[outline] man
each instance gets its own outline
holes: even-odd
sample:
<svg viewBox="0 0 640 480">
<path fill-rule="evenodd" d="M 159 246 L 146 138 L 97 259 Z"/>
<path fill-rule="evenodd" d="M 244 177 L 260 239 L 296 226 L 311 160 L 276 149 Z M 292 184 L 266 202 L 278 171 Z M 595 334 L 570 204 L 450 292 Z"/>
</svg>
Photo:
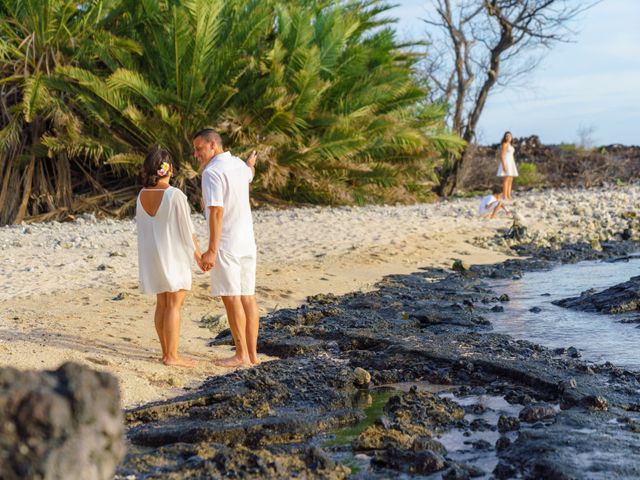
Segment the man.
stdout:
<svg viewBox="0 0 640 480">
<path fill-rule="evenodd" d="M 216 363 L 225 367 L 234 367 L 258 364 L 257 345 L 259 318 L 255 295 L 256 251 L 249 197 L 249 184 L 252 180 L 255 172 L 256 155 L 253 151 L 246 163 L 224 150 L 221 137 L 212 128 L 204 128 L 193 136 L 194 155 L 199 162 L 202 170 L 202 196 L 209 233 L 209 248 L 203 253 L 201 262 L 204 270 L 211 270 L 212 294 L 222 297 L 236 349 L 235 355 Z"/>
</svg>

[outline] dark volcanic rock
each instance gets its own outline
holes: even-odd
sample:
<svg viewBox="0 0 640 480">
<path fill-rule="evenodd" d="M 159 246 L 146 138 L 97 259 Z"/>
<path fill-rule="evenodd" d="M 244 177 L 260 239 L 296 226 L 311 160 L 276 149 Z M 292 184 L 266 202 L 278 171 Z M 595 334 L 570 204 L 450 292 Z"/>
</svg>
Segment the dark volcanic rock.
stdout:
<svg viewBox="0 0 640 480">
<path fill-rule="evenodd" d="M 428 475 L 444 469 L 446 465 L 445 459 L 438 453 L 428 450 L 422 450 L 415 452 L 391 448 L 386 450 L 376 452 L 372 462 L 375 466 L 384 468 L 404 471 L 411 474 Z"/>
<path fill-rule="evenodd" d="M 505 432 L 517 430 L 520 428 L 520 422 L 518 418 L 501 415 L 499 418 L 497 426 L 499 432 L 503 433 Z"/>
<path fill-rule="evenodd" d="M 117 379 L 108 374 L 94 371 L 78 364 L 68 363 L 61 366 L 58 370 L 45 372 L 21 371 L 11 368 L 0 369 L 0 479 L 65 479 L 69 478 L 96 479 L 111 479 L 118 463 L 125 453 L 124 430 Z"/>
<path fill-rule="evenodd" d="M 636 276 L 625 282 L 606 289 L 600 292 L 589 291 L 585 292 L 578 297 L 573 297 L 555 301 L 553 303 L 562 307 L 574 309 L 582 311 L 608 313 L 612 314 L 624 312 L 635 311 L 640 309 L 640 276 Z"/>
<path fill-rule="evenodd" d="M 540 404 L 533 404 L 525 406 L 522 410 L 519 415 L 520 420 L 530 423 L 534 423 L 538 421 L 550 419 L 555 417 L 557 413 L 554 407 L 551 405 L 539 403 Z"/>
<path fill-rule="evenodd" d="M 511 444 L 505 435 L 495 445 L 500 460 L 495 472 L 496 478 L 554 478 L 555 473 L 580 472 L 575 453 L 579 450 L 581 458 L 597 458 L 599 463 L 586 472 L 633 472 L 632 464 L 638 464 L 640 417 L 637 396 L 640 376 L 607 364 L 596 366 L 582 362 L 571 348 L 556 352 L 530 342 L 490 333 L 491 324 L 480 315 L 501 299 L 483 283 L 483 278 L 513 278 L 525 271 L 550 269 L 556 262 L 619 256 L 635 249 L 636 245 L 603 244 L 603 252 L 596 252 L 588 245 L 577 245 L 557 250 L 522 245 L 521 252 L 534 258 L 510 260 L 498 265 L 474 265 L 463 275 L 440 269 L 424 269 L 411 275 L 388 275 L 373 292 L 310 297 L 308 305 L 272 313 L 262 320 L 259 350 L 282 357 L 249 370 L 236 371 L 210 380 L 186 396 L 137 408 L 127 412 L 132 449 L 117 474 L 148 478 L 343 478 L 349 470 L 337 461 L 361 450 L 372 458 L 371 468 L 356 474 L 357 478 L 390 478 L 402 473 L 423 475 L 441 471 L 446 478 L 466 478 L 484 474 L 452 461 L 436 436 L 453 429 L 465 435 L 472 430 L 496 431 L 495 419 L 464 419 L 465 410 L 452 400 L 417 390 L 391 396 L 382 411 L 367 389 L 397 383 L 458 385 L 454 398 L 476 395 L 502 395 L 509 403 L 525 405 L 523 420 L 536 422 L 509 434 Z M 475 459 L 496 455 L 485 443 L 476 443 Z M 345 433 L 347 441 L 334 430 L 356 426 L 357 438 Z M 613 454 L 601 456 L 599 452 L 631 452 L 621 465 Z M 498 423 L 502 430 L 513 429 L 518 420 L 507 418 Z M 580 432 L 587 432 L 588 442 L 575 448 Z M 474 415 L 488 415 L 484 408 L 467 406 Z M 227 332 L 212 343 L 230 343 L 231 337 Z M 360 423 L 369 404 L 366 427 Z M 610 478 L 587 473 L 582 478 Z M 559 403 L 563 410 L 557 412 L 551 406 Z M 623 430 L 622 441 L 612 436 Z M 371 415 L 383 415 L 372 422 Z M 565 445 L 563 435 L 571 440 Z"/>
</svg>

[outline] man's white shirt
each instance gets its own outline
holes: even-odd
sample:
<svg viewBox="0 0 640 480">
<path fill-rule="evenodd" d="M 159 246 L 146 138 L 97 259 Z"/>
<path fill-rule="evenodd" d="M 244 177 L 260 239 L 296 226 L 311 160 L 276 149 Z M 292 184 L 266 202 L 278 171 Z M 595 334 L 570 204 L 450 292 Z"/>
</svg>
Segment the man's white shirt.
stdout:
<svg viewBox="0 0 640 480">
<path fill-rule="evenodd" d="M 206 218 L 208 224 L 211 206 L 219 206 L 224 208 L 222 227 L 219 250 L 238 256 L 255 255 L 256 251 L 252 217 L 249 200 L 249 185 L 253 178 L 252 169 L 243 161 L 227 152 L 223 152 L 212 158 L 203 171 L 202 180 L 202 192 Z"/>
</svg>

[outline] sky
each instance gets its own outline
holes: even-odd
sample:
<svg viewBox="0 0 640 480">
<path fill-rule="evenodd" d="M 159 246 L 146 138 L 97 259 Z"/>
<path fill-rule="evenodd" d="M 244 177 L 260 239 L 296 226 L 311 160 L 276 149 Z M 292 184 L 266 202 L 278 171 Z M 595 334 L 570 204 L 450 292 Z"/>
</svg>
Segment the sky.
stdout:
<svg viewBox="0 0 640 480">
<path fill-rule="evenodd" d="M 580 130 L 591 130 L 590 138 L 597 145 L 621 144 L 640 145 L 640 26 L 640 0 L 604 0 L 582 14 L 572 27 L 577 33 L 573 43 L 556 44 L 526 81 L 526 85 L 498 91 L 489 98 L 478 126 L 479 143 L 498 143 L 505 130 L 511 130 L 516 138 L 537 134 L 543 143 L 578 143 Z M 401 39 L 422 39 L 427 27 L 420 19 L 426 17 L 429 0 L 396 0 L 398 5 L 388 13 L 398 18 L 397 28 Z"/>
</svg>

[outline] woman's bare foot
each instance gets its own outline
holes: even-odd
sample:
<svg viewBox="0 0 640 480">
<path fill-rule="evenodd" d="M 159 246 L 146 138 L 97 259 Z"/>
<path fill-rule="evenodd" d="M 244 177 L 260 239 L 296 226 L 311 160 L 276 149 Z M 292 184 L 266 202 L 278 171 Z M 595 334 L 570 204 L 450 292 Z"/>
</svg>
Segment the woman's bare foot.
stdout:
<svg viewBox="0 0 640 480">
<path fill-rule="evenodd" d="M 164 365 L 169 366 L 179 366 L 183 367 L 192 368 L 196 366 L 197 362 L 187 357 L 179 357 L 171 358 L 167 357 L 167 358 L 163 360 Z"/>
<path fill-rule="evenodd" d="M 251 366 L 252 363 L 248 357 L 245 358 L 234 355 L 235 356 L 231 357 L 214 361 L 215 365 L 227 368 L 231 368 L 243 366 Z"/>
</svg>

